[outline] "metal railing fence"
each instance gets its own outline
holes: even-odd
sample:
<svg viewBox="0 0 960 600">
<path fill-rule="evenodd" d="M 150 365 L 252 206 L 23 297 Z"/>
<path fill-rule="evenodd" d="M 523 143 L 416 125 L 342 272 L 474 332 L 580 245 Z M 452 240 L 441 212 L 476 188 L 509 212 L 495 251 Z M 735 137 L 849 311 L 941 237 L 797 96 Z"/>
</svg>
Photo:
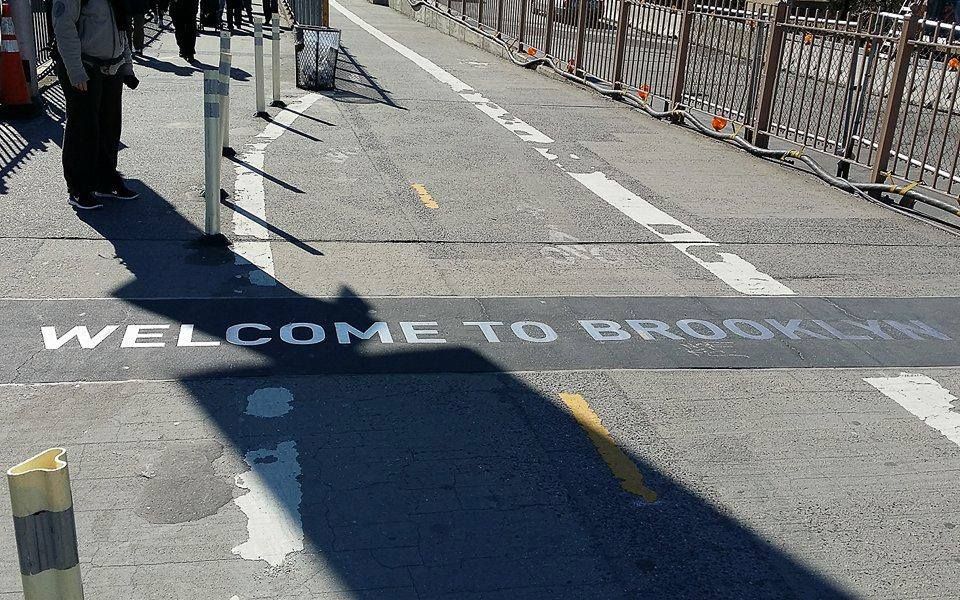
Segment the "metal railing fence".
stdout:
<svg viewBox="0 0 960 600">
<path fill-rule="evenodd" d="M 50 13 L 50 0 L 31 0 L 31 7 L 34 38 L 37 52 L 38 77 L 41 77 L 51 70 L 53 66 L 52 59 L 53 37 L 52 24 L 49 17 Z"/>
<path fill-rule="evenodd" d="M 960 192 L 960 174 L 957 170 L 960 151 L 960 26 L 921 19 L 924 7 L 914 5 L 912 14 L 874 12 L 846 15 L 827 10 L 791 9 L 786 3 L 772 4 L 742 0 L 427 0 L 438 7 L 502 39 L 518 51 L 535 56 L 548 56 L 574 73 L 635 94 L 668 110 L 680 106 L 718 117 L 714 123 L 741 133 L 763 148 L 774 138 L 836 158 L 838 174 L 846 176 L 853 164 L 869 170 L 873 183 L 893 178 L 950 194 Z"/>
</svg>

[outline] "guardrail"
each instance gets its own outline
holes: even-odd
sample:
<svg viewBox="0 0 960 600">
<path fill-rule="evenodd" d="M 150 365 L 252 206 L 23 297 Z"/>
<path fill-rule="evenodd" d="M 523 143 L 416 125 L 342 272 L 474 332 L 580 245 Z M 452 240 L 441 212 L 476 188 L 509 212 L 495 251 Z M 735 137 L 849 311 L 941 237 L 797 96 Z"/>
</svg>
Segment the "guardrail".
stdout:
<svg viewBox="0 0 960 600">
<path fill-rule="evenodd" d="M 50 0 L 30 0 L 33 25 L 33 31 L 37 54 L 38 78 L 42 77 L 53 69 L 52 51 L 54 36 L 49 14 Z"/>
<path fill-rule="evenodd" d="M 718 117 L 713 122 L 737 133 L 764 149 L 774 140 L 818 151 L 821 160 L 833 158 L 838 176 L 847 177 L 853 164 L 869 172 L 870 183 L 893 182 L 955 195 L 960 191 L 960 174 L 957 170 L 960 147 L 960 26 L 920 19 L 923 8 L 917 5 L 909 15 L 880 12 L 849 14 L 743 1 L 710 0 L 426 0 L 431 5 L 502 41 L 513 50 L 535 57 L 547 57 L 577 77 L 628 93 L 664 110 L 690 109 Z"/>
</svg>

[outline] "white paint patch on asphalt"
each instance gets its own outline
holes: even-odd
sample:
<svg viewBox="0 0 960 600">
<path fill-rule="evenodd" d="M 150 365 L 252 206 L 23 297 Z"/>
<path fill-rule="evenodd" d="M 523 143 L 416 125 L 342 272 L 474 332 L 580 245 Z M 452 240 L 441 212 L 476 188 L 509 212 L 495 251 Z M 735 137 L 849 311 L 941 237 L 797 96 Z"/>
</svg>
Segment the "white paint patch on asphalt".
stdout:
<svg viewBox="0 0 960 600">
<path fill-rule="evenodd" d="M 255 267 L 248 273 L 248 278 L 253 285 L 268 287 L 278 285 L 275 276 L 275 270 L 270 241 L 245 241 L 233 243 L 233 250 L 235 257 L 235 265 L 240 266 L 250 266 Z"/>
<path fill-rule="evenodd" d="M 477 92 L 459 94 L 463 99 L 473 104 L 479 110 L 490 117 L 525 142 L 544 144 L 552 144 L 554 140 L 527 123 L 518 118 L 511 116 L 508 111 Z"/>
<path fill-rule="evenodd" d="M 960 447 L 960 404 L 957 397 L 930 377 L 920 374 L 901 373 L 898 377 L 886 377 L 864 378 L 866 382 L 913 414 L 926 424 Z"/>
<path fill-rule="evenodd" d="M 298 117 L 322 96 L 316 94 L 307 94 L 294 102 L 285 110 L 280 111 L 255 139 L 245 145 L 243 153 L 239 156 L 235 171 L 236 176 L 233 201 L 239 210 L 234 211 L 232 217 L 234 232 L 237 236 L 252 237 L 264 242 L 239 242 L 233 246 L 238 265 L 249 264 L 257 267 L 260 271 L 252 271 L 249 276 L 252 284 L 262 286 L 273 286 L 277 284 L 268 230 L 264 225 L 266 218 L 264 175 L 265 154 L 270 144 L 281 136 L 295 122 Z"/>
<path fill-rule="evenodd" d="M 281 387 L 275 387 L 271 388 L 263 388 L 257 390 L 247 398 L 247 406 L 244 414 L 264 418 L 273 418 L 282 416 L 290 412 L 292 408 L 293 395 L 288 389 Z"/>
<path fill-rule="evenodd" d="M 717 243 L 648 203 L 599 171 L 581 174 L 569 173 L 558 162 L 554 164 L 609 204 L 617 208 L 651 231 L 739 292 L 748 295 L 795 295 L 794 291 L 758 269 L 748 261 L 733 253 L 710 249 L 713 261 L 692 252 L 690 243 L 719 248 Z M 334 0 L 330 0 L 330 5 L 345 17 L 449 87 L 463 99 L 516 135 L 522 141 L 537 144 L 553 144 L 551 138 L 531 125 L 509 114 L 507 110 L 496 104 L 455 76 L 373 26 Z M 535 147 L 536 151 L 547 160 L 555 161 L 559 156 L 551 153 L 549 148 Z M 650 225 L 661 225 L 659 230 Z"/>
<path fill-rule="evenodd" d="M 236 476 L 235 482 L 238 487 L 249 490 L 246 494 L 234 499 L 234 503 L 247 515 L 248 540 L 231 551 L 247 560 L 262 560 L 274 567 L 280 566 L 289 554 L 304 550 L 304 535 L 300 510 L 302 491 L 298 478 L 301 473 L 295 441 L 284 441 L 274 449 L 253 450 L 246 453 L 245 461 L 252 469 Z"/>
<path fill-rule="evenodd" d="M 558 156 L 551 153 L 549 148 L 537 147 L 534 149 L 542 156 L 548 160 L 554 160 L 558 158 Z"/>
</svg>

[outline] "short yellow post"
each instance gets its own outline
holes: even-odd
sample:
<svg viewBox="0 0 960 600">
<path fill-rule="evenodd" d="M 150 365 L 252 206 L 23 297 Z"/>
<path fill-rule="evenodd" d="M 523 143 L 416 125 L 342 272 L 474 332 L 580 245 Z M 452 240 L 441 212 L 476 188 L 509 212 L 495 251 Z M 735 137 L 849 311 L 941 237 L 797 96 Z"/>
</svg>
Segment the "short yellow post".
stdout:
<svg viewBox="0 0 960 600">
<path fill-rule="evenodd" d="M 76 531 L 66 452 L 64 448 L 51 448 L 9 469 L 7 473 L 25 600 L 83 600 Z"/>
</svg>

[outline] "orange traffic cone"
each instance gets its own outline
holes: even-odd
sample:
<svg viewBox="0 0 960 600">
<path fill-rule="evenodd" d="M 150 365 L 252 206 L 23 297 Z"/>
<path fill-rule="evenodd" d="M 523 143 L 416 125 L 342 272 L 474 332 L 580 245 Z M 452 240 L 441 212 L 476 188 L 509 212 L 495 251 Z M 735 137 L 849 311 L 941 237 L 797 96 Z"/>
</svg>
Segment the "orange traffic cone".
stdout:
<svg viewBox="0 0 960 600">
<path fill-rule="evenodd" d="M 7 107 L 30 105 L 31 99 L 22 62 L 9 3 L 2 1 L 2 11 L 0 11 L 0 105 Z"/>
</svg>

